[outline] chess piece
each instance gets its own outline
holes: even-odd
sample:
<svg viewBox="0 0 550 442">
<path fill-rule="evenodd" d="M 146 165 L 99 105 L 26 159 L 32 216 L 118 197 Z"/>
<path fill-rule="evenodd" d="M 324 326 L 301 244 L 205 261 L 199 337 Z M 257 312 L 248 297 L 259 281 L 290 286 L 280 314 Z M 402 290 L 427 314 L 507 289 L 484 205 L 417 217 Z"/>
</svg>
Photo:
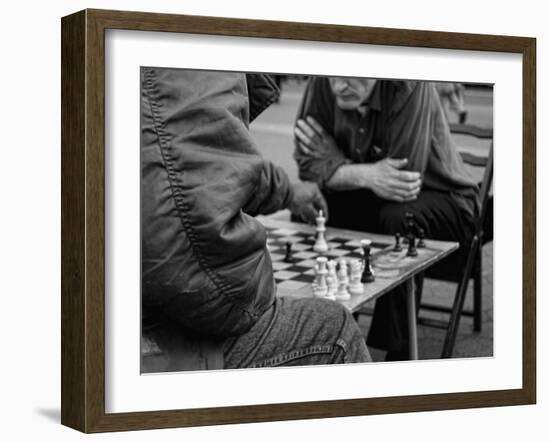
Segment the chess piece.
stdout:
<svg viewBox="0 0 550 442">
<path fill-rule="evenodd" d="M 350 264 L 350 277 L 349 292 L 353 295 L 363 294 L 364 290 L 364 286 L 361 282 L 362 272 L 362 264 L 361 260 L 353 260 Z"/>
<path fill-rule="evenodd" d="M 410 235 L 414 233 L 413 231 L 415 226 L 414 218 L 414 214 L 411 212 L 405 212 L 405 216 L 406 232 L 403 241 L 404 244 L 408 244 L 409 238 Z"/>
<path fill-rule="evenodd" d="M 363 258 L 364 262 L 363 271 L 361 279 L 361 283 L 368 283 L 373 282 L 375 278 L 371 265 L 371 258 L 370 254 L 371 240 L 364 239 L 360 241 L 361 247 L 363 251 Z"/>
<path fill-rule="evenodd" d="M 416 247 L 419 248 L 425 248 L 426 246 L 424 239 L 425 239 L 425 234 L 424 229 L 420 228 L 418 230 L 418 236 L 419 238 Z"/>
<path fill-rule="evenodd" d="M 286 242 L 285 247 L 286 250 L 284 259 L 282 260 L 286 263 L 293 263 L 296 261 L 295 260 L 292 256 L 292 243 L 290 242 Z"/>
<path fill-rule="evenodd" d="M 338 263 L 339 263 L 338 278 L 339 281 L 343 281 L 346 285 L 346 287 L 349 283 L 349 281 L 347 269 L 347 264 L 345 259 L 340 259 Z"/>
<path fill-rule="evenodd" d="M 347 272 L 347 265 L 345 260 L 340 260 L 340 269 L 338 273 L 338 288 L 335 294 L 335 299 L 338 301 L 345 301 L 350 299 L 352 297 L 348 291 L 347 287 L 349 283 L 349 280 Z"/>
<path fill-rule="evenodd" d="M 398 252 L 402 251 L 402 247 L 400 242 L 401 240 L 401 236 L 399 232 L 395 233 L 395 245 L 393 250 L 394 252 Z"/>
<path fill-rule="evenodd" d="M 328 251 L 328 245 L 324 236 L 326 230 L 325 225 L 326 219 L 323 215 L 323 211 L 319 211 L 319 215 L 316 219 L 317 226 L 316 229 L 317 234 L 316 235 L 316 240 L 313 247 L 313 251 L 320 253 L 324 253 Z"/>
<path fill-rule="evenodd" d="M 336 261 L 330 259 L 327 263 L 327 267 L 328 271 L 326 279 L 327 283 L 327 299 L 335 299 L 335 294 L 337 290 L 338 284 L 336 270 Z"/>
<path fill-rule="evenodd" d="M 412 257 L 414 257 L 418 255 L 418 253 L 415 244 L 415 238 L 414 233 L 410 233 L 409 236 L 409 240 L 408 242 L 409 244 L 407 252 L 407 256 Z"/>
<path fill-rule="evenodd" d="M 328 288 L 326 278 L 328 272 L 327 267 L 327 257 L 318 257 L 316 267 L 315 266 L 316 278 L 314 285 L 313 283 L 313 288 L 314 296 L 322 298 L 326 297 L 328 292 Z"/>
</svg>

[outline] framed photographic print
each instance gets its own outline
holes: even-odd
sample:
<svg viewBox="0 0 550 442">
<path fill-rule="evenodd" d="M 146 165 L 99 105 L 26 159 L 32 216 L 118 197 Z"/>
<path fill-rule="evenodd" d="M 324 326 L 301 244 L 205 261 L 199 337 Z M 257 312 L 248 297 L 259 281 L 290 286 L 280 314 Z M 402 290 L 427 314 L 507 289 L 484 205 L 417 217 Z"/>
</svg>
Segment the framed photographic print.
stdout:
<svg viewBox="0 0 550 442">
<path fill-rule="evenodd" d="M 62 424 L 87 432 L 114 431 L 528 404 L 536 400 L 535 303 L 535 40 L 530 38 L 97 10 L 87 10 L 62 18 Z"/>
</svg>

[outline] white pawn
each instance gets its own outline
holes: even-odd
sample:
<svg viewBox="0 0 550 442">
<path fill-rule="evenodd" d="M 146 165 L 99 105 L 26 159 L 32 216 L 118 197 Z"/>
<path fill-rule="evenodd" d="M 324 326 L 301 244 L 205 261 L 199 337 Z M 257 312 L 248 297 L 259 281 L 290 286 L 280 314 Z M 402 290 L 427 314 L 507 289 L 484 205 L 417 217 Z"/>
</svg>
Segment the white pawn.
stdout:
<svg viewBox="0 0 550 442">
<path fill-rule="evenodd" d="M 319 215 L 316 219 L 317 226 L 316 229 L 317 234 L 316 235 L 316 240 L 313 247 L 314 252 L 323 253 L 328 251 L 328 245 L 324 236 L 326 230 L 325 225 L 326 219 L 323 215 L 322 209 L 320 212 L 319 210 Z"/>
<path fill-rule="evenodd" d="M 349 292 L 354 295 L 364 294 L 364 287 L 362 283 L 361 284 L 362 268 L 363 266 L 361 260 L 353 260 L 350 265 L 350 277 Z"/>
<path fill-rule="evenodd" d="M 347 285 L 345 281 L 339 280 L 338 283 L 338 289 L 336 293 L 335 294 L 335 300 L 340 301 L 346 301 L 350 299 L 351 297 L 350 293 L 348 292 Z"/>
<path fill-rule="evenodd" d="M 316 261 L 317 261 L 317 265 L 315 267 L 316 278 L 313 288 L 314 296 L 322 298 L 326 297 L 328 292 L 328 288 L 326 278 L 327 273 L 328 273 L 326 265 L 327 265 L 327 257 L 318 257 Z"/>
<path fill-rule="evenodd" d="M 335 299 L 338 301 L 344 301 L 349 300 L 351 296 L 347 289 L 349 282 L 347 271 L 347 265 L 346 260 L 342 259 L 339 261 L 340 267 L 338 274 L 338 289 L 335 295 Z"/>
<path fill-rule="evenodd" d="M 335 294 L 337 290 L 338 284 L 336 270 L 336 262 L 333 260 L 329 260 L 327 264 L 328 271 L 326 279 L 327 283 L 327 298 L 331 299 L 335 299 Z"/>
<path fill-rule="evenodd" d="M 347 263 L 346 260 L 342 258 L 339 261 L 338 280 L 340 281 L 341 280 L 345 282 L 346 286 L 350 283 L 349 282 L 347 267 Z"/>
</svg>

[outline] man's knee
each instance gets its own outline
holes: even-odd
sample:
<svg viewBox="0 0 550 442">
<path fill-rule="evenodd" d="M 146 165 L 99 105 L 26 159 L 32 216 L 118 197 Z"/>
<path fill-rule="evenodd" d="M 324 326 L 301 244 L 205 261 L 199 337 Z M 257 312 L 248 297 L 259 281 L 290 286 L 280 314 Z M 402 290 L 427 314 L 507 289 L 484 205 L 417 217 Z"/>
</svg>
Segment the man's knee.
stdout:
<svg viewBox="0 0 550 442">
<path fill-rule="evenodd" d="M 333 342 L 339 349 L 343 362 L 367 362 L 371 361 L 370 355 L 366 346 L 365 340 L 359 327 L 349 310 L 341 304 L 334 302 L 314 299 L 312 306 L 315 310 L 318 320 L 323 328 L 325 328 L 330 335 L 329 340 Z"/>
</svg>

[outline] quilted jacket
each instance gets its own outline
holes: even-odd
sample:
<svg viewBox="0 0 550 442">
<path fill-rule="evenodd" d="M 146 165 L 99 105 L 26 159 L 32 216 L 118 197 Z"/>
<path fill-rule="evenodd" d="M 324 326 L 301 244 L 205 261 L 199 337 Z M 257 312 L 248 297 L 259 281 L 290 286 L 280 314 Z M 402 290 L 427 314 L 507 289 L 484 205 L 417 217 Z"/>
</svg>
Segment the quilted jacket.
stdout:
<svg viewBox="0 0 550 442">
<path fill-rule="evenodd" d="M 142 323 L 145 331 L 168 320 L 195 336 L 229 337 L 245 333 L 273 303 L 276 289 L 264 229 L 252 216 L 270 213 L 288 206 L 292 198 L 292 191 L 286 173 L 261 157 L 248 131 L 249 121 L 275 100 L 278 90 L 270 78 L 262 75 L 248 76 L 243 74 L 146 67 L 141 69 L 142 90 L 141 101 L 141 209 L 142 243 Z"/>
</svg>

